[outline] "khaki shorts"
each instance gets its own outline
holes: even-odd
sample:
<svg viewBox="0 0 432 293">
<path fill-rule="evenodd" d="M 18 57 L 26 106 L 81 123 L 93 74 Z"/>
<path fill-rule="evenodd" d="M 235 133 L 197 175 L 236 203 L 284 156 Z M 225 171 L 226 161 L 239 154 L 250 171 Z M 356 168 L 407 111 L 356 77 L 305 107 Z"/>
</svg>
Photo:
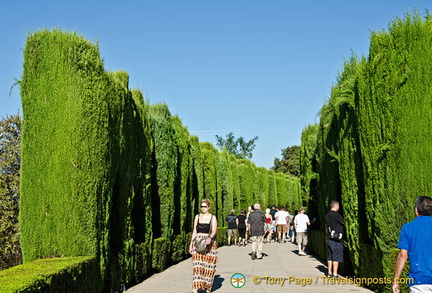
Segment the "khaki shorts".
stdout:
<svg viewBox="0 0 432 293">
<path fill-rule="evenodd" d="M 297 232 L 296 234 L 296 238 L 297 244 L 307 245 L 308 241 L 307 234 L 307 232 Z"/>
<path fill-rule="evenodd" d="M 230 236 L 234 235 L 234 237 L 237 237 L 237 229 L 229 229 L 227 230 L 228 232 L 228 237 L 232 237 Z"/>
<path fill-rule="evenodd" d="M 285 224 L 278 224 L 277 227 L 277 232 L 280 233 L 278 232 L 283 233 L 287 233 L 287 225 Z"/>
</svg>

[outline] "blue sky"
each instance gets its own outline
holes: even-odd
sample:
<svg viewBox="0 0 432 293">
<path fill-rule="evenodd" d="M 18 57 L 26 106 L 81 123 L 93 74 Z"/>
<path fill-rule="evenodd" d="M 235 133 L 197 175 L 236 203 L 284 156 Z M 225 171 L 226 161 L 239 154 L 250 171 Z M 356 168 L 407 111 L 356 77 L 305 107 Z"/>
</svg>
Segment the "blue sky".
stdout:
<svg viewBox="0 0 432 293">
<path fill-rule="evenodd" d="M 60 28 L 66 31 L 75 31 L 87 39 L 98 42 L 107 71 L 125 70 L 130 74 L 130 88 L 140 88 L 152 104 L 163 102 L 169 106 L 172 114 L 177 114 L 192 135 L 197 135 L 200 141 L 211 141 L 215 146 L 215 134 L 223 136 L 232 131 L 236 137 L 242 136 L 247 140 L 259 136 L 252 160 L 258 166 L 271 167 L 275 157 L 280 157 L 282 148 L 300 144 L 301 134 L 306 125 L 319 122 L 318 113 L 329 96 L 331 87 L 344 62 L 353 52 L 359 56 L 368 54 L 370 32 L 386 29 L 391 20 L 417 8 L 424 15 L 426 9 L 431 7 L 431 1 L 411 0 L 365 0 L 359 1 L 337 0 L 267 0 L 170 1 L 166 0 L 142 1 L 81 0 L 65 1 L 22 0 L 2 2 L 2 14 L 0 21 L 0 117 L 22 112 L 18 85 L 9 91 L 22 74 L 23 50 L 27 34 L 42 29 Z"/>
</svg>

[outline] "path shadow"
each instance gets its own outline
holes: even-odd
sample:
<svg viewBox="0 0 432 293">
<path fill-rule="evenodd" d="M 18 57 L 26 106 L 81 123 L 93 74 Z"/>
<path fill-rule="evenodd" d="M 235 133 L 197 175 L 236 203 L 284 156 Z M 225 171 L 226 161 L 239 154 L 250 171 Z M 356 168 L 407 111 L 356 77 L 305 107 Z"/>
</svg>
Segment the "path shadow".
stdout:
<svg viewBox="0 0 432 293">
<path fill-rule="evenodd" d="M 327 275 L 328 270 L 326 266 L 322 265 L 317 265 L 316 268 L 317 269 L 322 273 L 325 275 Z"/>
<path fill-rule="evenodd" d="M 222 283 L 223 283 L 225 279 L 223 278 L 219 275 L 215 275 L 212 288 L 212 291 L 215 291 L 221 288 L 222 287 Z"/>
<path fill-rule="evenodd" d="M 269 255 L 263 252 L 262 253 L 263 258 L 264 257 L 268 256 Z M 247 255 L 251 256 L 252 254 L 252 252 L 251 252 Z"/>
</svg>

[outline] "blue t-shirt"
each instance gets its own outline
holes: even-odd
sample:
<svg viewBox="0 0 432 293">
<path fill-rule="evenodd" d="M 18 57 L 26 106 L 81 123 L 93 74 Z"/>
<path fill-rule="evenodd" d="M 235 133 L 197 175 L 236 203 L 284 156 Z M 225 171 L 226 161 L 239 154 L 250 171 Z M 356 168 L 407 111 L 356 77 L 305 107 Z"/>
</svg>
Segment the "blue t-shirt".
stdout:
<svg viewBox="0 0 432 293">
<path fill-rule="evenodd" d="M 399 249 L 403 249 L 408 251 L 410 266 L 410 270 L 408 278 L 414 278 L 414 283 L 409 284 L 408 286 L 426 284 L 432 284 L 432 256 L 431 252 L 432 244 L 432 217 L 428 216 L 418 216 L 413 221 L 403 225 L 400 235 L 398 246 Z"/>
</svg>

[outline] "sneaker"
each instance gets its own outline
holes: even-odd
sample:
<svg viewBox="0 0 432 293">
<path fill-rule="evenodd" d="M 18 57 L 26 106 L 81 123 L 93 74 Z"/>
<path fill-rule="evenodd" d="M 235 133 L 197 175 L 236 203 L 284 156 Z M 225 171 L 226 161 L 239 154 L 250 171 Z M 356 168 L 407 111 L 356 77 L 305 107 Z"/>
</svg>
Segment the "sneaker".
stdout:
<svg viewBox="0 0 432 293">
<path fill-rule="evenodd" d="M 305 256 L 307 255 L 305 252 L 301 251 L 298 253 L 298 255 Z"/>
<path fill-rule="evenodd" d="M 257 258 L 256 253 L 252 253 L 251 255 L 251 259 L 254 260 L 258 259 Z"/>
</svg>

